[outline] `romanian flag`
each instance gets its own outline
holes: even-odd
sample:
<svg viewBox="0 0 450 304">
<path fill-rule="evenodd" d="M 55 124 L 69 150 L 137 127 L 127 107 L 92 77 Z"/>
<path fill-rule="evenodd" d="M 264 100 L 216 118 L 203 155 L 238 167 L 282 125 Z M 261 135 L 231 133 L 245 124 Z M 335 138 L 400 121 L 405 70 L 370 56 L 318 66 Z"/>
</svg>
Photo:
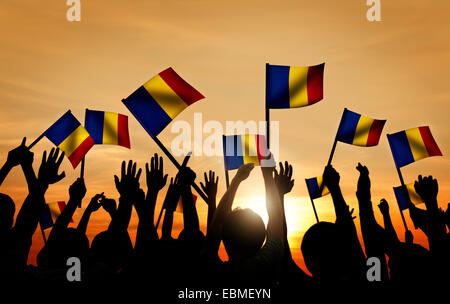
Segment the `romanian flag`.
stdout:
<svg viewBox="0 0 450 304">
<path fill-rule="evenodd" d="M 319 65 L 306 67 L 283 66 L 266 64 L 266 108 L 273 109 L 277 109 L 294 108 L 306 106 L 313 104 L 323 99 L 323 85 L 324 63 Z"/>
<path fill-rule="evenodd" d="M 414 128 L 392 134 L 387 135 L 392 154 L 397 168 L 399 168 L 424 158 L 434 156 L 443 156 L 432 135 L 428 126 L 424 126 L 422 127 Z"/>
<path fill-rule="evenodd" d="M 231 170 L 238 169 L 241 165 L 251 163 L 255 164 L 255 166 L 261 165 L 261 160 L 265 158 L 266 152 L 266 141 L 265 136 L 261 135 L 235 135 L 227 136 L 223 135 L 223 148 L 225 167 L 226 170 Z"/>
<path fill-rule="evenodd" d="M 386 120 L 379 120 L 370 118 L 356 113 L 349 110 L 345 109 L 341 120 L 336 139 L 339 141 L 352 145 L 368 147 L 377 145 L 379 141 Z"/>
<path fill-rule="evenodd" d="M 409 208 L 408 204 L 409 200 L 415 205 L 419 204 L 424 203 L 424 202 L 420 196 L 415 190 L 414 186 L 414 182 L 409 184 L 405 185 L 407 190 L 407 195 L 405 192 L 403 186 L 395 187 L 393 188 L 396 199 L 400 210 L 404 210 Z"/>
<path fill-rule="evenodd" d="M 168 68 L 152 78 L 140 87 L 127 98 L 123 102 L 125 105 L 149 134 L 153 137 L 155 137 L 181 112 L 187 107 L 199 100 L 205 97 L 177 74 L 172 68 Z"/>
<path fill-rule="evenodd" d="M 45 131 L 44 135 L 58 147 L 62 151 L 63 151 L 68 158 L 74 168 L 76 168 L 79 163 L 94 144 L 94 141 L 87 131 L 73 115 L 70 110 L 69 110 L 48 129 Z"/>
<path fill-rule="evenodd" d="M 109 144 L 122 146 L 130 149 L 130 141 L 128 127 L 128 117 L 122 114 L 100 111 L 94 111 L 86 109 L 85 120 L 85 128 L 91 136 L 96 144 Z"/>
<path fill-rule="evenodd" d="M 327 187 L 325 185 L 323 188 L 321 194 L 320 192 L 320 188 L 323 182 L 323 180 L 322 176 L 318 176 L 320 177 L 315 177 L 307 179 L 305 179 L 308 191 L 311 198 L 312 199 L 320 198 L 321 197 L 326 195 L 330 193 Z"/>
<path fill-rule="evenodd" d="M 56 221 L 58 217 L 62 212 L 66 206 L 66 203 L 63 201 L 59 201 L 56 203 L 52 203 L 46 204 L 42 212 L 41 212 L 39 221 L 42 229 L 46 229 L 52 227 Z M 73 222 L 72 218 L 71 220 L 71 224 Z"/>
</svg>

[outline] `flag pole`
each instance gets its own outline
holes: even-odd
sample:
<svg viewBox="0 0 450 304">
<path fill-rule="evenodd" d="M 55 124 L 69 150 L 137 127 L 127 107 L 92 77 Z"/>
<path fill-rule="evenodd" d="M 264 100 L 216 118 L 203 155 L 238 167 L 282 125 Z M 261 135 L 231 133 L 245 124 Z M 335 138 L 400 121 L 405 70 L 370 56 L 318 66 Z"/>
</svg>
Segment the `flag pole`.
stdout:
<svg viewBox="0 0 450 304">
<path fill-rule="evenodd" d="M 180 170 L 181 166 L 178 162 L 167 149 L 157 137 L 152 137 L 153 139 L 160 148 L 166 155 L 169 159 L 175 166 L 178 170 L 179 168 Z M 202 190 L 198 187 L 196 183 L 195 182 L 191 185 L 202 198 L 205 202 L 207 201 L 207 197 Z"/>
<path fill-rule="evenodd" d="M 267 90 L 268 86 L 267 81 L 267 70 L 269 66 L 269 63 L 266 63 L 266 93 L 265 97 L 266 101 L 265 108 L 266 129 L 266 139 L 267 149 L 270 149 L 270 110 L 267 106 Z"/>
<path fill-rule="evenodd" d="M 315 216 L 317 223 L 319 223 L 319 220 L 315 206 L 314 201 L 309 193 L 309 190 L 308 192 L 309 196 L 312 206 Z M 305 181 L 306 183 L 306 178 Z"/>
<path fill-rule="evenodd" d="M 404 191 L 408 201 L 408 204 L 411 204 L 411 201 L 405 184 L 404 181 L 400 168 L 397 167 L 397 165 L 395 165 L 401 184 L 403 191 Z M 408 230 L 408 228 L 404 217 L 403 210 L 402 210 L 399 208 L 401 216 L 405 229 Z M 389 139 L 390 134 L 387 134 L 388 141 Z"/>
<path fill-rule="evenodd" d="M 84 179 L 84 175 L 85 163 L 85 157 L 83 157 L 81 161 L 80 177 L 82 179 Z"/>
<path fill-rule="evenodd" d="M 228 170 L 225 169 L 226 186 L 228 190 L 230 184 L 229 179 L 229 174 Z"/>
<path fill-rule="evenodd" d="M 160 211 L 157 222 L 155 228 L 156 232 L 159 226 L 160 221 L 162 217 L 162 215 L 164 208 L 164 204 Z"/>
<path fill-rule="evenodd" d="M 39 224 L 42 234 L 44 242 L 44 245 L 48 244 L 47 243 L 47 241 L 44 230 L 41 225 L 40 222 Z"/>
<path fill-rule="evenodd" d="M 45 133 L 42 133 L 39 137 L 34 140 L 28 147 L 28 151 L 29 150 L 39 142 L 45 135 Z"/>
</svg>

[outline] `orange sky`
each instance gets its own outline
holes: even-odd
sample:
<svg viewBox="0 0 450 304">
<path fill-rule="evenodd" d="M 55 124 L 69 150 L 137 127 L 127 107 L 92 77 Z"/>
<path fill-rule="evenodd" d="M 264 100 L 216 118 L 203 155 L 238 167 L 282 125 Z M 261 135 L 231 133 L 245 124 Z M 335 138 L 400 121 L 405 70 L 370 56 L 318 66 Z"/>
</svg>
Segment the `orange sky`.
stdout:
<svg viewBox="0 0 450 304">
<path fill-rule="evenodd" d="M 366 1 L 212 1 L 130 1 L 82 0 L 81 22 L 67 22 L 65 1 L 3 0 L 0 4 L 0 108 L 0 158 L 5 161 L 8 150 L 20 143 L 22 137 L 27 136 L 31 142 L 69 108 L 83 122 L 84 108 L 88 108 L 130 114 L 120 101 L 153 75 L 170 66 L 207 97 L 176 117 L 192 123 L 194 112 L 202 112 L 204 120 L 264 120 L 265 63 L 306 66 L 326 62 L 324 100 L 311 107 L 289 110 L 272 111 L 271 118 L 280 121 L 280 159 L 293 162 L 296 185 L 286 199 L 290 241 L 296 261 L 303 266 L 299 247 L 303 234 L 315 221 L 303 178 L 320 175 L 328 157 L 342 111 L 344 107 L 374 118 L 388 119 L 383 134 L 421 125 L 429 125 L 444 155 L 449 151 L 450 139 L 447 122 L 449 109 L 450 37 L 448 14 L 450 3 L 446 1 L 427 2 L 416 0 L 381 1 L 382 22 L 369 23 L 366 19 Z M 359 160 L 370 168 L 374 203 L 385 197 L 390 203 L 392 216 L 399 235 L 403 240 L 404 230 L 392 190 L 399 182 L 385 135 L 378 145 L 370 149 L 338 144 L 333 163 L 341 175 L 341 186 L 348 203 L 358 211 L 355 195 L 357 176 L 356 165 Z M 135 119 L 130 117 L 131 150 L 113 146 L 97 146 L 87 155 L 86 180 L 88 192 L 84 207 L 95 193 L 104 191 L 107 196 L 118 198 L 113 183 L 113 175 L 119 172 L 121 159 L 134 159 L 142 167 L 152 153 L 159 150 Z M 440 181 L 439 202 L 445 209 L 450 196 L 449 158 L 445 156 L 422 160 L 403 169 L 405 181 L 410 183 L 419 174 L 434 174 Z M 251 204 L 263 214 L 263 183 L 258 168 L 238 191 L 237 205 Z M 12 196 L 18 209 L 26 195 L 25 181 L 20 169 L 14 169 L 0 190 Z M 220 175 L 219 198 L 224 190 L 223 162 L 220 157 L 191 157 L 190 166 L 200 175 L 205 170 L 213 168 Z M 62 167 L 68 177 L 48 190 L 47 201 L 68 200 L 67 189 L 79 173 L 65 160 Z M 89 239 L 106 228 L 106 213 L 101 210 L 92 216 L 88 229 Z M 330 197 L 317 200 L 316 207 L 321 220 L 335 220 Z M 45 138 L 33 149 L 36 161 L 40 159 L 43 150 L 53 147 Z M 30 262 L 34 262 L 34 255 L 43 244 L 39 229 L 35 235 Z M 175 136 L 168 127 L 159 138 L 168 145 Z M 203 226 L 206 219 L 205 203 L 198 201 L 200 219 Z M 425 245 L 424 234 L 414 230 L 415 241 Z M 129 232 L 134 236 L 137 220 L 134 213 Z M 166 169 L 172 177 L 176 172 L 167 160 Z M 178 214 L 175 219 L 178 229 L 183 221 Z M 80 218 L 83 209 L 76 212 L 75 223 Z M 381 224 L 381 216 L 375 206 L 377 218 Z M 414 227 L 405 212 L 409 227 Z"/>
</svg>

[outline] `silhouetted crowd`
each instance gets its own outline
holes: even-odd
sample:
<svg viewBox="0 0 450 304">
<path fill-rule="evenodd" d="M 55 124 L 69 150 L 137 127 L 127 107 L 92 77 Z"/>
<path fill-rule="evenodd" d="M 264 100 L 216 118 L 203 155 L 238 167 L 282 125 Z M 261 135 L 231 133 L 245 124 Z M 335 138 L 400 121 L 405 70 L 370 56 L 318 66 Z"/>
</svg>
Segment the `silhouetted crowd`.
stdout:
<svg viewBox="0 0 450 304">
<path fill-rule="evenodd" d="M 293 167 L 287 162 L 276 167 L 272 157 L 267 157 L 267 165 L 260 168 L 264 179 L 268 222 L 266 227 L 261 217 L 250 209 L 232 208 L 236 193 L 241 183 L 246 180 L 254 168 L 253 164 L 242 165 L 237 171 L 228 188 L 216 206 L 218 179 L 213 171 L 206 172 L 201 187 L 206 195 L 208 208 L 206 236 L 199 228 L 199 220 L 191 188 L 197 175 L 188 167 L 182 165 L 176 176 L 169 181 L 163 170 L 163 158 L 155 154 L 145 166 L 146 193 L 139 183 L 142 170 L 132 161 L 122 163 L 120 176 L 114 176 L 115 186 L 120 195 L 118 202 L 101 194 L 95 195 L 90 201 L 76 229 L 68 227 L 74 213 L 81 205 L 86 193 L 86 186 L 83 178 L 78 178 L 69 188 L 70 199 L 53 226 L 46 243 L 37 256 L 37 266 L 27 265 L 33 235 L 36 231 L 41 213 L 46 204 L 45 195 L 49 186 L 62 180 L 66 176 L 58 171 L 64 156 L 57 148 L 44 153 L 37 175 L 33 169 L 33 153 L 25 146 L 25 138 L 21 145 L 9 152 L 7 160 L 0 171 L 0 185 L 14 166 L 21 166 L 28 185 L 28 194 L 14 221 L 16 205 L 8 195 L 0 194 L 1 272 L 11 280 L 66 282 L 67 260 L 76 256 L 81 262 L 82 284 L 110 281 L 115 282 L 151 281 L 147 288 L 157 290 L 161 286 L 183 287 L 192 286 L 259 286 L 272 287 L 282 292 L 294 292 L 303 281 L 368 281 L 368 258 L 377 258 L 380 263 L 380 280 L 385 281 L 431 281 L 446 278 L 449 268 L 449 243 L 450 211 L 442 212 L 437 203 L 438 182 L 431 177 L 419 177 L 414 188 L 426 204 L 424 210 L 410 203 L 409 212 L 416 229 L 422 230 L 428 238 L 429 250 L 413 242 L 412 232 L 406 230 L 405 243 L 399 240 L 390 217 L 388 203 L 384 199 L 377 205 L 384 219 L 383 227 L 376 222 L 371 197 L 371 184 L 367 167 L 358 164 L 359 177 L 356 194 L 359 204 L 359 216 L 365 251 L 357 238 L 354 210 L 350 210 L 341 192 L 339 173 L 330 165 L 324 169 L 323 182 L 330 191 L 336 215 L 336 222 L 317 222 L 306 231 L 301 244 L 301 250 L 305 264 L 312 276 L 308 275 L 294 262 L 288 242 L 284 198 L 294 187 Z M 90 243 L 86 235 L 90 215 L 102 207 L 110 216 L 110 223 Z M 165 209 L 160 236 L 155 226 L 155 208 L 159 191 L 169 183 L 164 205 Z M 177 239 L 172 238 L 173 218 L 181 196 L 184 226 Z M 139 220 L 134 248 L 127 229 L 134 206 Z M 218 255 L 222 241 L 230 261 L 223 262 Z"/>
</svg>

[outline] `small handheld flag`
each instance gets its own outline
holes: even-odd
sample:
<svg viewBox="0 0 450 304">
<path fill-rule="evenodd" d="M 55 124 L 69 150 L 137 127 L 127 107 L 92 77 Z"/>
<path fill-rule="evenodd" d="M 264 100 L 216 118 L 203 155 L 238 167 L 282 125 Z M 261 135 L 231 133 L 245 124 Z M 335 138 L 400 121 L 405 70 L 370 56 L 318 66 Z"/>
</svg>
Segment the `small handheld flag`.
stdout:
<svg viewBox="0 0 450 304">
<path fill-rule="evenodd" d="M 261 135 L 233 135 L 227 136 L 223 135 L 223 149 L 225 166 L 225 170 L 231 170 L 238 169 L 241 165 L 251 163 L 255 164 L 255 166 L 261 166 L 261 160 L 265 158 L 266 152 L 266 141 L 265 136 Z"/>
<path fill-rule="evenodd" d="M 328 189 L 325 185 L 323 187 L 322 185 L 323 181 L 323 180 L 322 176 L 320 176 L 311 178 L 305 180 L 306 182 L 307 187 L 309 195 L 310 195 L 311 199 L 316 199 L 326 195 L 330 193 Z M 322 186 L 322 190 L 320 193 L 320 190 L 321 186 Z"/>
<path fill-rule="evenodd" d="M 443 156 L 431 133 L 429 126 L 423 126 L 421 127 L 414 128 L 387 135 L 392 154 L 397 168 L 405 166 L 421 159 L 433 156 Z"/>
<path fill-rule="evenodd" d="M 95 111 L 86 109 L 85 120 L 85 128 L 91 136 L 96 144 L 109 144 L 122 146 L 130 149 L 130 140 L 128 126 L 128 117 L 125 115 L 116 113 L 100 111 Z"/>
<path fill-rule="evenodd" d="M 373 119 L 345 109 L 343 114 L 337 134 L 336 140 L 352 145 L 368 147 L 372 146 L 376 146 L 379 142 L 380 137 L 386 120 L 381 120 Z"/>
<path fill-rule="evenodd" d="M 127 98 L 123 102 L 125 105 L 149 134 L 154 138 L 181 112 L 187 107 L 199 100 L 205 97 L 177 74 L 172 68 L 168 68 L 152 78 L 140 87 Z"/>
<path fill-rule="evenodd" d="M 303 67 L 272 65 L 266 65 L 266 108 L 275 109 L 296 108 L 311 105 L 323 99 L 323 85 L 324 63 L 315 66 Z"/>
<path fill-rule="evenodd" d="M 53 226 L 56 221 L 58 217 L 62 212 L 66 206 L 66 203 L 63 201 L 59 201 L 56 203 L 52 203 L 46 204 L 40 215 L 39 221 L 40 223 L 41 228 L 44 230 Z M 73 222 L 72 218 L 71 220 L 71 224 Z"/>
<path fill-rule="evenodd" d="M 87 131 L 73 115 L 70 110 L 69 110 L 49 128 L 43 134 L 62 151 L 63 151 L 75 169 L 77 166 L 94 144 L 94 141 Z"/>
<path fill-rule="evenodd" d="M 405 185 L 407 191 L 407 195 L 405 192 L 403 186 L 394 187 L 393 190 L 400 210 L 404 210 L 409 208 L 409 200 L 415 205 L 421 204 L 424 203 L 424 202 L 420 196 L 415 190 L 414 186 L 414 182 L 409 184 Z M 409 199 L 405 196 L 408 195 Z"/>
</svg>

